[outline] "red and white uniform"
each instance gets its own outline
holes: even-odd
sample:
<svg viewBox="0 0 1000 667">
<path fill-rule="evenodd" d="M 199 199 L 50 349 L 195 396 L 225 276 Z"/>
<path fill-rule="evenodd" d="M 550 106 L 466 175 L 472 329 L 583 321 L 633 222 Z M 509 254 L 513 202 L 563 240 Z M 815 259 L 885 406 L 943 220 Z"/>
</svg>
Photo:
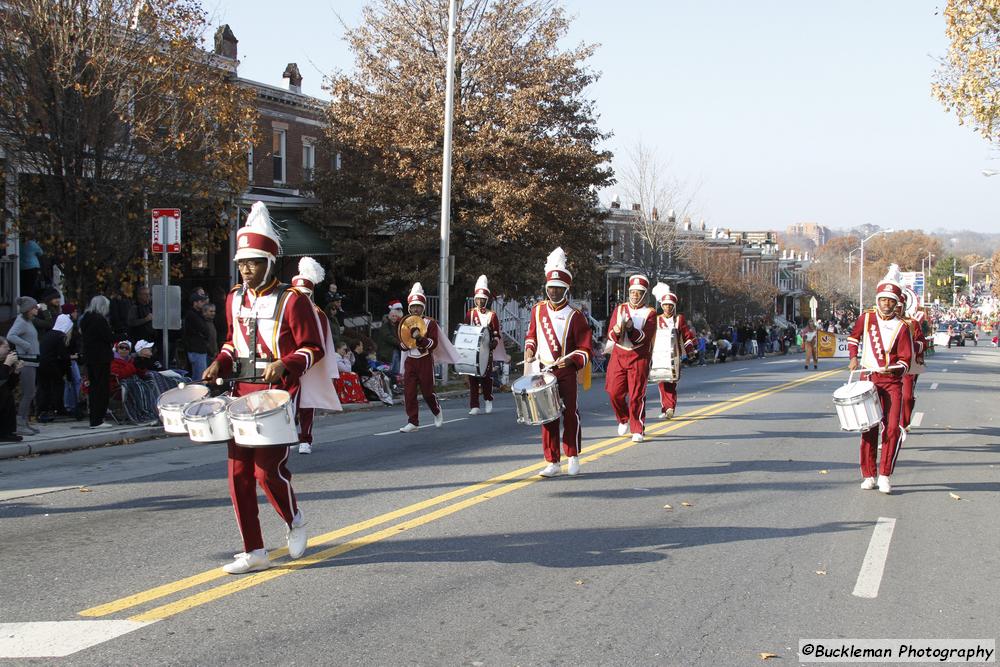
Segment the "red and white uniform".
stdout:
<svg viewBox="0 0 1000 667">
<path fill-rule="evenodd" d="M 622 304 L 613 311 L 608 327 L 609 338 L 614 344 L 606 373 L 605 389 L 608 394 L 618 424 L 628 423 L 632 434 L 644 434 L 646 396 L 653 342 L 656 330 L 656 316 L 654 308 L 646 306 L 635 308 L 628 304 Z M 616 327 L 627 319 L 633 324 L 630 329 L 622 328 L 621 333 L 615 333 Z"/>
<path fill-rule="evenodd" d="M 239 396 L 271 387 L 287 390 L 297 405 L 300 398 L 300 377 L 324 358 L 323 340 L 310 298 L 293 289 L 280 289 L 277 279 L 272 279 L 256 291 L 239 285 L 231 290 L 226 301 L 227 324 L 227 338 L 215 360 L 219 364 L 221 377 L 233 376 L 236 359 L 248 359 L 251 355 L 252 327 L 256 327 L 256 368 L 239 367 L 239 376 L 261 376 L 269 362 L 281 359 L 287 372 L 277 385 L 243 382 L 235 383 L 233 394 Z M 287 464 L 288 446 L 253 448 L 238 447 L 231 439 L 228 446 L 228 473 L 231 496 L 246 552 L 264 548 L 259 521 L 256 486 L 258 481 L 272 505 L 287 524 L 291 524 L 298 509 Z"/>
<path fill-rule="evenodd" d="M 556 463 L 560 462 L 560 421 L 563 421 L 562 446 L 563 452 L 569 457 L 577 456 L 581 450 L 582 437 L 577 399 L 577 371 L 584 368 L 591 359 L 591 330 L 584 316 L 564 301 L 558 306 L 546 301 L 537 304 L 533 307 L 525 342 L 525 351 L 531 350 L 537 360 L 546 366 L 565 356 L 566 367 L 549 369 L 557 377 L 559 394 L 565 406 L 561 418 L 542 425 L 542 437 L 545 460 Z"/>
<path fill-rule="evenodd" d="M 855 324 L 848 338 L 849 357 L 856 357 L 861 347 L 860 361 L 863 379 L 869 379 L 875 386 L 882 406 L 883 416 L 880 429 L 873 428 L 863 433 L 860 451 L 861 472 L 864 477 L 873 477 L 877 474 L 887 476 L 892 474 L 901 443 L 901 426 L 903 376 L 893 374 L 886 369 L 892 366 L 901 366 L 904 372 L 910 365 L 915 351 L 908 325 L 900 317 L 883 318 L 873 308 L 863 312 Z M 882 454 L 876 470 L 876 455 L 880 430 L 882 437 Z"/>
<path fill-rule="evenodd" d="M 913 352 L 914 356 L 913 367 L 924 363 L 924 355 L 926 348 L 926 342 L 921 323 L 925 316 L 924 312 L 918 310 L 912 318 L 904 318 L 910 331 L 914 346 Z M 915 373 L 908 373 L 903 377 L 902 398 L 901 423 L 903 429 L 909 429 L 915 404 L 915 387 L 919 374 Z"/>
<path fill-rule="evenodd" d="M 480 408 L 479 394 L 481 389 L 485 401 L 493 401 L 493 384 L 492 371 L 494 359 L 494 351 L 501 340 L 501 335 L 499 319 L 493 311 L 489 309 L 480 310 L 477 306 L 466 313 L 465 324 L 476 326 L 482 326 L 487 327 L 490 333 L 490 352 L 487 366 L 489 370 L 486 376 L 480 377 L 472 376 L 468 377 L 470 389 L 470 408 Z"/>
<path fill-rule="evenodd" d="M 676 328 L 682 348 L 688 355 L 692 354 L 695 348 L 695 336 L 693 331 L 688 325 L 684 315 L 676 313 L 669 318 L 664 314 L 657 316 L 656 325 L 658 330 L 664 330 L 669 334 L 669 329 Z M 660 382 L 658 386 L 661 403 L 661 410 L 676 409 L 677 403 L 677 382 Z M 679 366 L 678 373 L 682 370 Z"/>
<path fill-rule="evenodd" d="M 404 404 L 409 423 L 419 427 L 418 388 L 433 415 L 438 415 L 441 409 L 434 390 L 434 351 L 438 348 L 441 335 L 439 326 L 433 318 L 423 317 L 427 333 L 417 342 L 417 347 L 411 350 L 401 343 L 402 357 L 402 368 L 404 384 Z"/>
</svg>

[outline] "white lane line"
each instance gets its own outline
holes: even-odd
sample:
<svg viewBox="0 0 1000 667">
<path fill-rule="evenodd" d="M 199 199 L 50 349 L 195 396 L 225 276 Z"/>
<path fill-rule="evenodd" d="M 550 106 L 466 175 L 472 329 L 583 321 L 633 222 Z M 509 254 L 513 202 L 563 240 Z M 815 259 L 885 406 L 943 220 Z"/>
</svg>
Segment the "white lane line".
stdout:
<svg viewBox="0 0 1000 667">
<path fill-rule="evenodd" d="M 373 434 L 376 436 L 382 436 L 396 434 L 400 434 L 400 431 L 398 429 L 390 431 L 377 433 Z M 446 420 L 441 424 L 447 424 L 468 419 L 468 417 L 459 418 L 450 420 Z M 429 424 L 426 424 L 418 427 L 418 429 L 422 429 L 432 427 L 434 426 L 433 421 Z"/>
<path fill-rule="evenodd" d="M 953 363 L 955 364 L 959 363 L 959 360 L 954 360 Z"/>
<path fill-rule="evenodd" d="M 945 373 L 948 372 L 949 369 L 947 368 L 943 368 L 942 371 L 943 372 Z"/>
<path fill-rule="evenodd" d="M 30 658 L 63 657 L 110 640 L 148 625 L 150 623 L 125 620 L 75 620 L 74 621 L 42 622 L 0 623 L 0 658 Z"/>
<path fill-rule="evenodd" d="M 745 367 L 743 368 L 734 369 L 730 372 L 739 372 L 748 370 L 748 367 Z"/>
<path fill-rule="evenodd" d="M 890 543 L 896 519 L 883 517 L 878 517 L 854 590 L 852 594 L 857 597 L 873 599 L 877 597 L 887 558 Z"/>
<path fill-rule="evenodd" d="M 919 427 L 921 426 L 924 413 L 919 411 L 915 411 L 911 416 L 910 427 Z"/>
<path fill-rule="evenodd" d="M 932 383 L 930 387 L 931 390 L 936 390 L 938 387 L 938 383 L 936 382 L 934 383 Z"/>
</svg>

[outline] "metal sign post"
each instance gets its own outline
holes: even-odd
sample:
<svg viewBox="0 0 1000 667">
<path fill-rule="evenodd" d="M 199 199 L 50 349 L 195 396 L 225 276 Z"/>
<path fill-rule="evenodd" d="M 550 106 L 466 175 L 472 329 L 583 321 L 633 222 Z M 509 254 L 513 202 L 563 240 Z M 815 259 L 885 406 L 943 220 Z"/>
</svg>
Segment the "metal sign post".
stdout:
<svg viewBox="0 0 1000 667">
<path fill-rule="evenodd" d="M 162 253 L 162 305 L 163 317 L 159 320 L 163 323 L 162 334 L 162 353 L 165 368 L 169 366 L 169 319 L 167 309 L 169 308 L 167 295 L 169 291 L 169 254 L 180 252 L 181 227 L 181 209 L 152 209 L 152 253 Z M 157 304 L 154 300 L 154 309 Z"/>
</svg>

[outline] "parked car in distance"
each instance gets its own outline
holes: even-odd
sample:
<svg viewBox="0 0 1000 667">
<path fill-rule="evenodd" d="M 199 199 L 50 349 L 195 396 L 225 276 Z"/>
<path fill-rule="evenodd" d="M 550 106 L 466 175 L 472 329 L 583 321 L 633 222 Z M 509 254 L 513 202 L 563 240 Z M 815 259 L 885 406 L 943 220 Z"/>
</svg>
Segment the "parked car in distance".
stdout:
<svg viewBox="0 0 1000 667">
<path fill-rule="evenodd" d="M 974 345 L 978 345 L 978 332 L 977 325 L 971 321 L 960 321 L 959 324 L 962 330 L 963 340 L 972 340 Z"/>
<path fill-rule="evenodd" d="M 934 335 L 934 341 L 935 347 L 939 346 L 948 347 L 955 345 L 964 346 L 964 335 L 961 326 L 957 323 L 942 322 L 938 324 L 937 330 Z M 948 332 L 949 326 L 953 327 L 950 338 Z"/>
</svg>

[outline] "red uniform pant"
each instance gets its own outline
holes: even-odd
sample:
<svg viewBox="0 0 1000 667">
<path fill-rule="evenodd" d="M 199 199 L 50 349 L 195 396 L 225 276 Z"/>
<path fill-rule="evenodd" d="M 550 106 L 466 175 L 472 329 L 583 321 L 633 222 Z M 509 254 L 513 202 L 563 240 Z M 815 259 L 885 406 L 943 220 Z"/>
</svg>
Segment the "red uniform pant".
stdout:
<svg viewBox="0 0 1000 667">
<path fill-rule="evenodd" d="M 228 476 L 231 497 L 246 553 L 264 546 L 258 514 L 258 501 L 256 485 L 260 485 L 271 504 L 289 526 L 294 518 L 298 508 L 291 482 L 291 474 L 287 468 L 288 446 L 248 448 L 238 446 L 231 439 L 228 445 Z M 242 395 L 266 388 L 266 385 L 239 383 L 235 394 Z M 298 386 L 290 388 L 295 401 Z"/>
<path fill-rule="evenodd" d="M 299 407 L 297 411 L 299 438 L 299 443 L 313 443 L 312 431 L 314 416 L 314 408 L 303 408 Z"/>
<path fill-rule="evenodd" d="M 493 401 L 493 382 L 492 375 L 481 377 L 469 376 L 470 398 L 470 408 L 476 408 L 480 407 L 480 402 L 479 395 L 481 389 L 484 401 Z M 492 369 L 492 359 L 487 368 Z"/>
<path fill-rule="evenodd" d="M 572 367 L 550 369 L 557 377 L 559 394 L 564 404 L 564 408 L 561 418 L 552 421 L 542 426 L 542 440 L 545 459 L 550 462 L 560 462 L 560 422 L 562 422 L 562 449 L 567 457 L 577 456 L 581 450 L 582 436 L 577 401 L 577 384 L 576 369 Z"/>
<path fill-rule="evenodd" d="M 431 412 L 436 416 L 441 410 L 434 390 L 433 357 L 429 354 L 421 358 L 406 357 L 404 363 L 404 396 L 405 410 L 410 424 L 419 425 L 417 395 L 418 397 L 418 387 Z"/>
<path fill-rule="evenodd" d="M 862 433 L 860 449 L 860 464 L 863 477 L 874 477 L 876 473 L 876 457 L 880 433 L 882 446 L 881 459 L 878 463 L 877 474 L 888 476 L 892 474 L 901 445 L 901 431 L 900 422 L 902 403 L 902 378 L 881 374 L 872 374 L 869 379 L 874 383 L 883 413 L 881 424 Z"/>
<path fill-rule="evenodd" d="M 631 353 L 622 353 L 616 348 L 612 354 L 607 370 L 605 387 L 618 424 L 629 423 L 631 433 L 644 434 L 646 394 L 650 365 L 650 359 Z"/>
<path fill-rule="evenodd" d="M 917 375 L 906 375 L 903 377 L 902 398 L 902 426 L 907 429 L 909 428 L 915 404 L 915 385 L 919 376 Z"/>
<path fill-rule="evenodd" d="M 663 412 L 669 409 L 676 409 L 677 401 L 677 382 L 662 382 L 658 384 L 661 403 L 661 408 Z"/>
</svg>

